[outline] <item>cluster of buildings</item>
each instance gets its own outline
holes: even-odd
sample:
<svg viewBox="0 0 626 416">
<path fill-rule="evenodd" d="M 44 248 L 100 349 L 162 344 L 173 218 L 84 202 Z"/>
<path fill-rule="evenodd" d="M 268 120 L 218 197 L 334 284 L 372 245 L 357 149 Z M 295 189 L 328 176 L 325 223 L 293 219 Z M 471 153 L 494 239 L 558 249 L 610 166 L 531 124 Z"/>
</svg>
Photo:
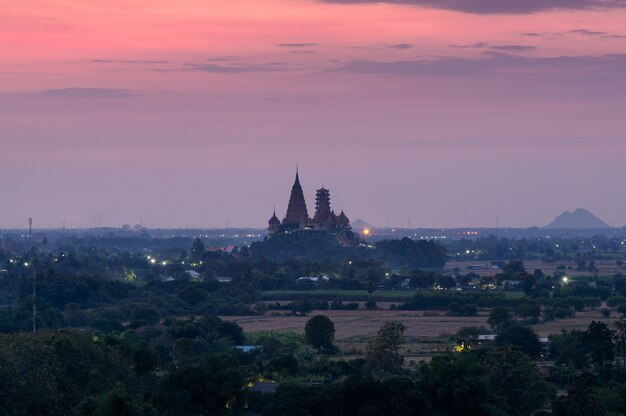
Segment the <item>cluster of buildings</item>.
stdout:
<svg viewBox="0 0 626 416">
<path fill-rule="evenodd" d="M 296 172 L 295 181 L 292 188 L 286 214 L 282 222 L 276 215 L 275 209 L 273 214 L 268 223 L 268 231 L 270 236 L 280 232 L 286 232 L 312 230 L 322 230 L 332 232 L 351 231 L 350 221 L 342 209 L 338 216 L 331 208 L 330 197 L 330 191 L 322 187 L 316 191 L 315 213 L 313 217 L 309 217 L 303 191 L 300 183 L 298 170 Z"/>
</svg>

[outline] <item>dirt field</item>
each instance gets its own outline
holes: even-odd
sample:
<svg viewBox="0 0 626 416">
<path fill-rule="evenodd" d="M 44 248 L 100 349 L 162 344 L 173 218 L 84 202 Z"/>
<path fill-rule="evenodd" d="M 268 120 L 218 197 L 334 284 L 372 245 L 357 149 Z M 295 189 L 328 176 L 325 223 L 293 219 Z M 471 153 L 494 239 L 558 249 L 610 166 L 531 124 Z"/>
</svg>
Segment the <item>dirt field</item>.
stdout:
<svg viewBox="0 0 626 416">
<path fill-rule="evenodd" d="M 524 260 L 525 269 L 531 273 L 536 269 L 541 269 L 544 274 L 551 275 L 558 271 L 563 272 L 573 277 L 580 276 L 589 276 L 594 274 L 588 271 L 576 271 L 577 264 L 574 260 L 566 261 L 556 261 L 552 263 L 548 263 L 538 260 Z M 452 272 L 453 269 L 458 267 L 461 274 L 466 274 L 472 272 L 482 276 L 491 276 L 501 272 L 500 270 L 491 270 L 491 260 L 474 261 L 450 261 L 445 264 L 445 272 Z M 598 260 L 594 262 L 598 270 L 598 275 L 604 276 L 613 275 L 619 273 L 626 273 L 626 269 L 617 265 L 616 260 Z M 473 265 L 482 265 L 486 268 L 482 270 L 470 270 L 469 267 Z M 565 266 L 564 271 L 556 268 L 560 266 Z"/>
<path fill-rule="evenodd" d="M 400 321 L 406 326 L 407 346 L 407 352 L 417 355 L 426 354 L 443 350 L 452 346 L 454 342 L 448 338 L 459 329 L 466 326 L 483 326 L 488 328 L 487 319 L 488 315 L 486 311 L 475 317 L 454 317 L 446 316 L 442 313 L 438 316 L 425 316 L 423 311 L 356 310 L 358 311 L 314 311 L 307 317 L 297 317 L 288 315 L 272 316 L 268 314 L 264 316 L 226 317 L 221 318 L 236 322 L 246 331 L 291 331 L 303 333 L 306 321 L 312 316 L 319 314 L 327 315 L 335 324 L 336 332 L 336 342 L 342 351 L 361 350 L 366 342 L 373 337 L 384 322 L 393 321 Z M 596 310 L 580 312 L 573 318 L 555 321 L 533 325 L 533 329 L 542 337 L 557 333 L 564 329 L 568 330 L 577 329 L 584 330 L 592 320 L 600 320 L 611 324 L 618 317 L 616 312 L 608 319 L 602 317 L 600 310 Z"/>
</svg>

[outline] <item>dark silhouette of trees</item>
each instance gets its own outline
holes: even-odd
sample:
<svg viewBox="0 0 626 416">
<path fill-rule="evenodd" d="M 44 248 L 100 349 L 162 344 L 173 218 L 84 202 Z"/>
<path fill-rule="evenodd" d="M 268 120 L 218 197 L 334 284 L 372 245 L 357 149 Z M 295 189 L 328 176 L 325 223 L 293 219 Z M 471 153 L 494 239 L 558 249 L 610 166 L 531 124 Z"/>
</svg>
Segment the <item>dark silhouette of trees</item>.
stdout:
<svg viewBox="0 0 626 416">
<path fill-rule="evenodd" d="M 334 339 L 335 329 L 333 322 L 330 319 L 323 315 L 317 315 L 308 320 L 305 326 L 305 337 L 308 343 L 317 349 L 318 353 L 324 349 L 328 350 L 332 350 L 333 346 L 332 343 Z"/>
<path fill-rule="evenodd" d="M 366 362 L 364 366 L 364 372 L 374 378 L 378 379 L 402 373 L 403 358 L 400 352 L 400 348 L 403 341 L 403 335 L 406 327 L 400 322 L 392 321 L 384 324 L 379 330 L 376 337 L 366 345 Z"/>
<path fill-rule="evenodd" d="M 497 306 L 492 309 L 487 322 L 491 325 L 492 328 L 496 328 L 509 321 L 513 318 L 509 308 L 501 306 Z"/>
<path fill-rule="evenodd" d="M 509 322 L 509 323 L 502 325 L 498 330 L 495 341 L 495 344 L 500 347 L 504 347 L 509 346 L 517 349 L 533 358 L 538 358 L 541 353 L 541 345 L 536 333 L 530 328 L 515 322 Z"/>
<path fill-rule="evenodd" d="M 606 362 L 612 361 L 614 357 L 614 350 L 615 346 L 613 342 L 613 333 L 608 326 L 608 325 L 602 322 L 592 321 L 592 323 L 588 326 L 586 340 L 589 346 L 591 357 L 593 363 L 601 366 Z"/>
</svg>

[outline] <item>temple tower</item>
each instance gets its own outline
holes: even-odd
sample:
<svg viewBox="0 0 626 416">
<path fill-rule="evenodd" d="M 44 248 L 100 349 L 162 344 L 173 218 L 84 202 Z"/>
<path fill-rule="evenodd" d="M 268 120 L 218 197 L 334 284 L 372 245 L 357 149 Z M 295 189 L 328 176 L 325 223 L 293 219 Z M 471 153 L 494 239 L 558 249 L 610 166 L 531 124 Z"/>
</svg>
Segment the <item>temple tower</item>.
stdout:
<svg viewBox="0 0 626 416">
<path fill-rule="evenodd" d="M 268 231 L 270 235 L 271 235 L 279 231 L 281 225 L 280 221 L 276 215 L 275 209 L 274 207 L 274 211 L 273 215 L 268 222 Z"/>
<path fill-rule="evenodd" d="M 347 229 L 351 228 L 350 227 L 350 221 L 342 209 L 341 213 L 340 214 L 337 218 L 337 225 L 342 228 Z"/>
<path fill-rule="evenodd" d="M 296 225 L 307 224 L 309 220 L 306 204 L 302 188 L 300 184 L 298 170 L 297 168 L 295 181 L 291 191 L 291 193 L 286 215 L 283 221 L 283 225 Z"/>
<path fill-rule="evenodd" d="M 314 221 L 317 227 L 322 227 L 326 226 L 328 221 L 332 216 L 332 212 L 330 206 L 330 195 L 329 190 L 323 187 L 316 191 L 316 212 L 314 217 Z"/>
</svg>

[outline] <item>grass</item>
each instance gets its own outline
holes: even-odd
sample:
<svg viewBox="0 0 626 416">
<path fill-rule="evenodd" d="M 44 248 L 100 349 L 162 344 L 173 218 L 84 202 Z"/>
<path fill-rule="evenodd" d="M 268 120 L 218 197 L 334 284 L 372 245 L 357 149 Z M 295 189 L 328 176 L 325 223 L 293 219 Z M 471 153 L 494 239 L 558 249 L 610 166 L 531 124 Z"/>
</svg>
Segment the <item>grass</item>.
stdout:
<svg viewBox="0 0 626 416">
<path fill-rule="evenodd" d="M 265 291 L 261 293 L 264 300 L 292 300 L 304 298 L 310 299 L 323 300 L 363 301 L 369 300 L 369 293 L 365 290 L 345 290 L 334 289 L 330 290 L 283 290 Z M 378 290 L 373 292 L 372 298 L 376 301 L 403 301 L 408 300 L 417 293 L 414 291 L 404 291 L 382 290 Z"/>
</svg>

